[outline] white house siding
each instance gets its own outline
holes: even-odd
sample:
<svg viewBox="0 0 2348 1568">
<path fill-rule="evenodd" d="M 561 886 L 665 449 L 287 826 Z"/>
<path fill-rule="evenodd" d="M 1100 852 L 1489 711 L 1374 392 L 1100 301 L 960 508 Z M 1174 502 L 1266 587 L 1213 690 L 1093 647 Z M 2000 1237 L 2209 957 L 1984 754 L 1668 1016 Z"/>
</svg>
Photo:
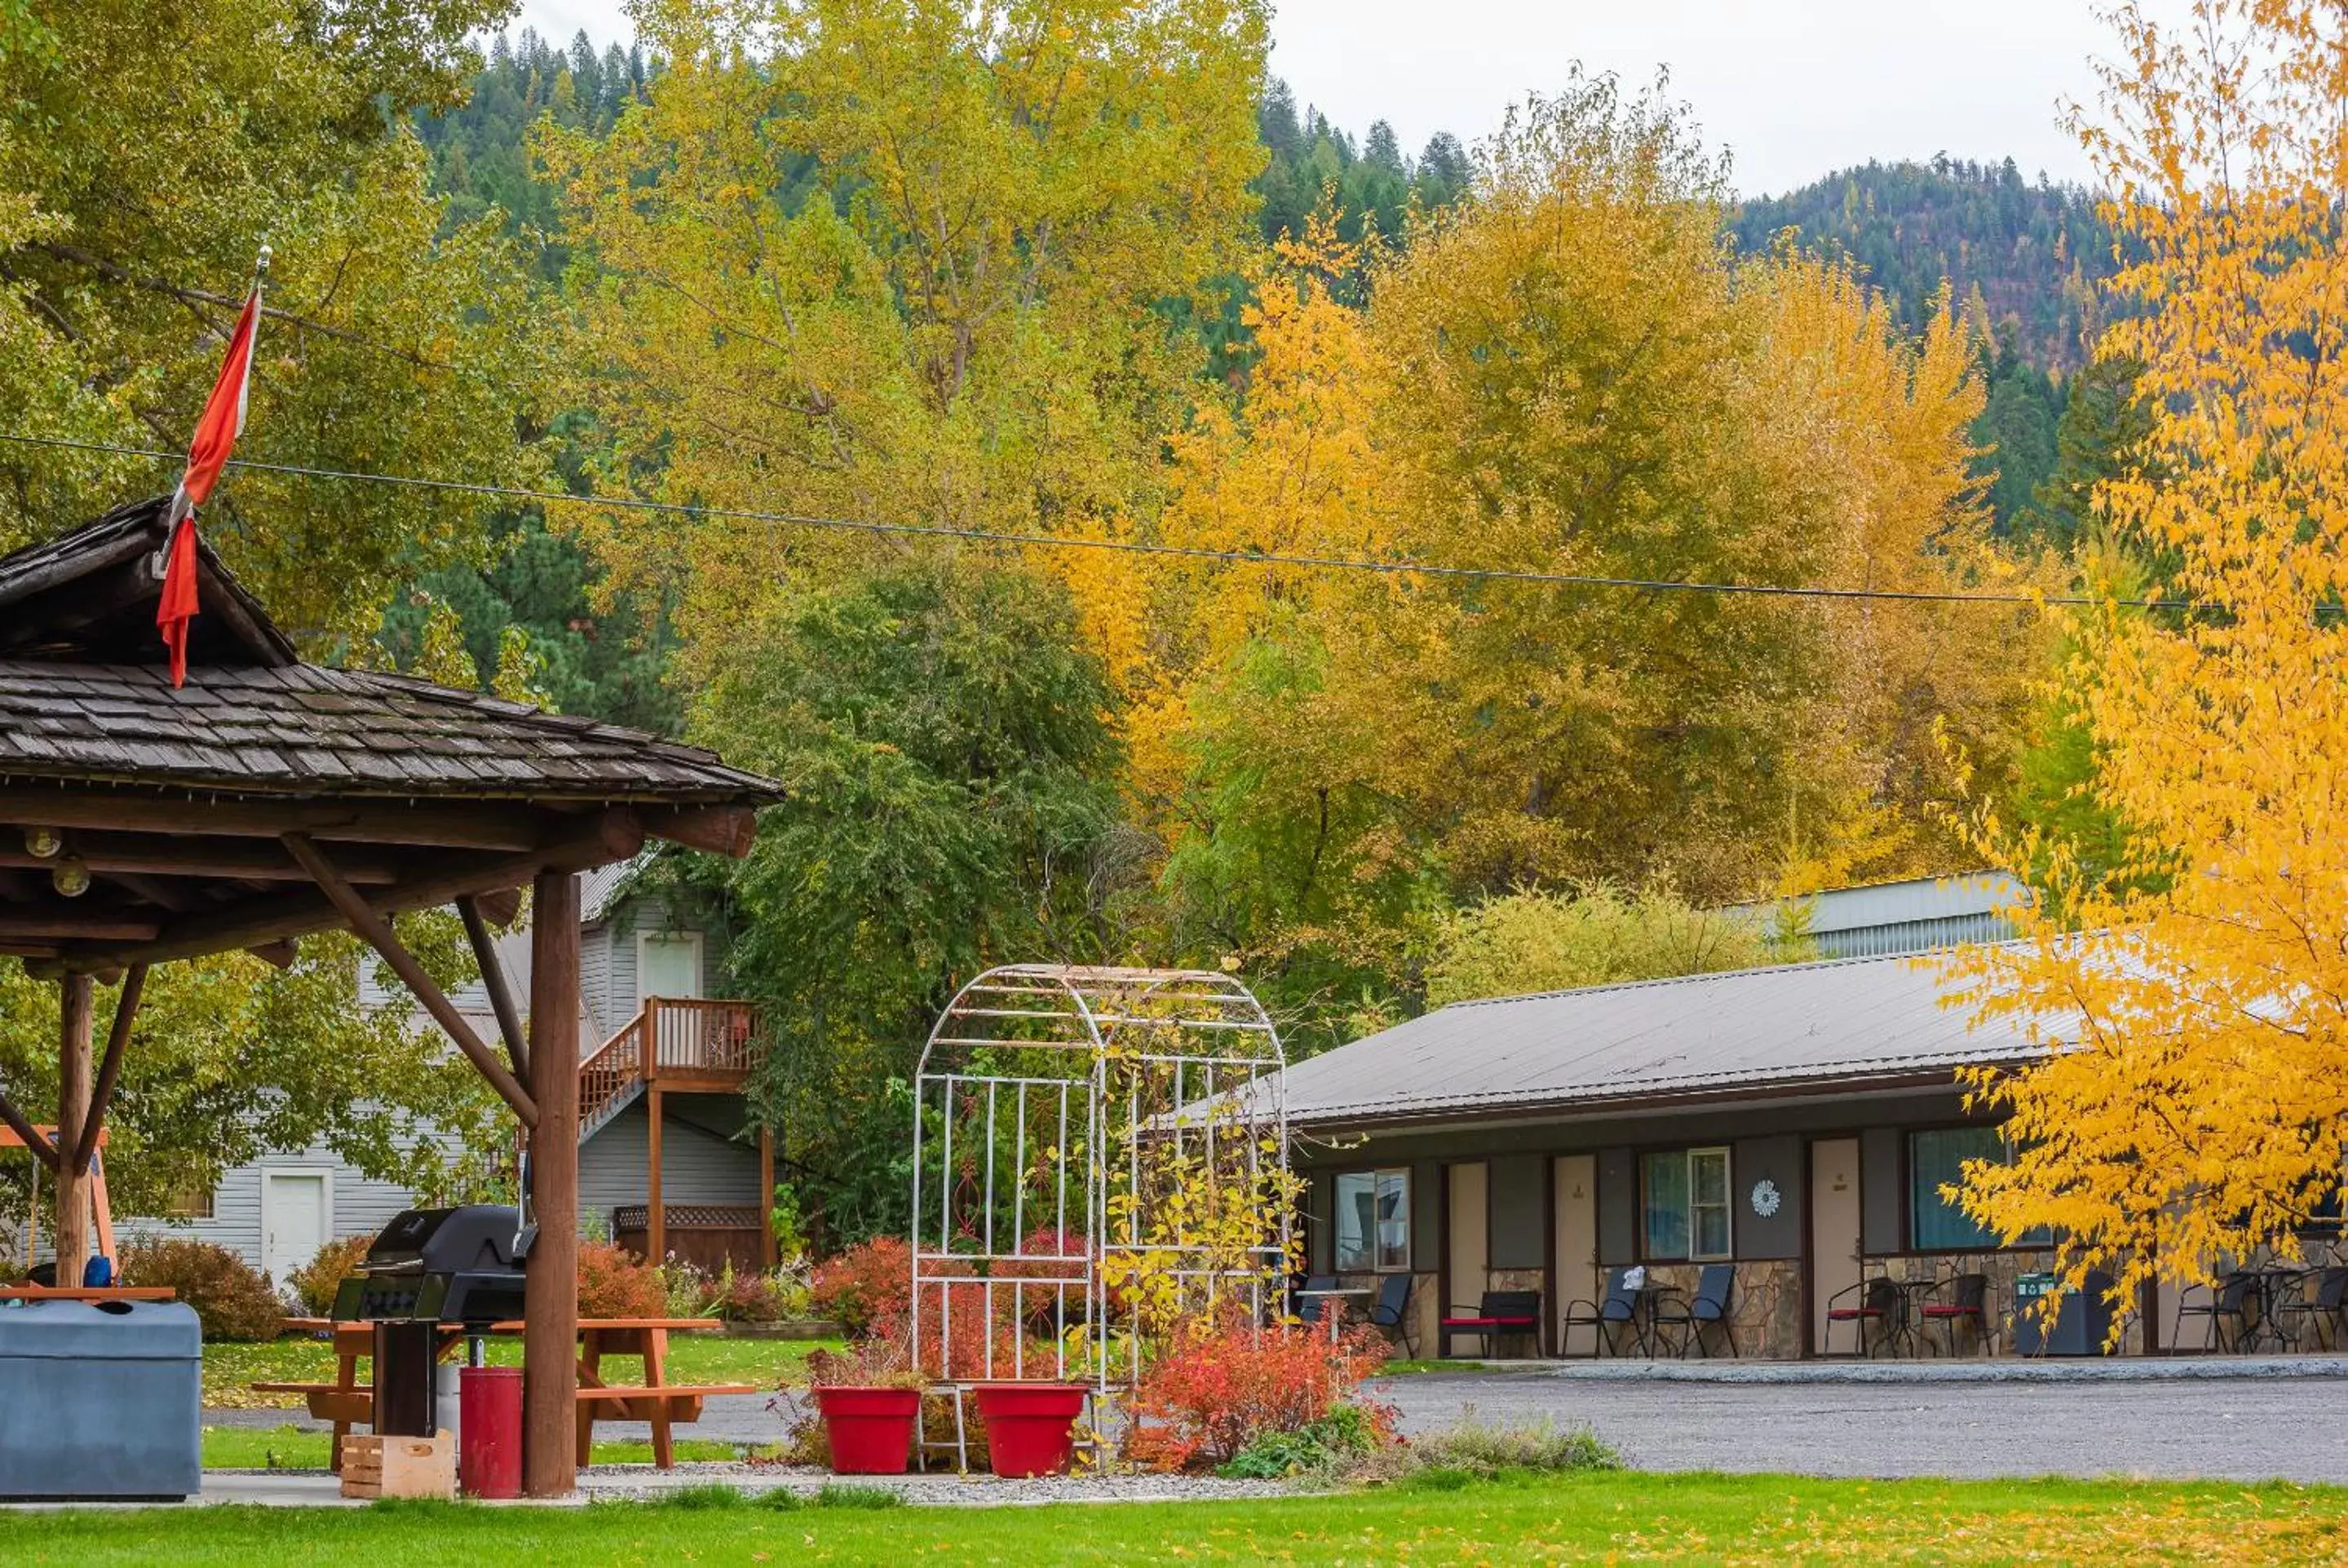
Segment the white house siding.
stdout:
<svg viewBox="0 0 2348 1568">
<path fill-rule="evenodd" d="M 328 1214 L 324 1229 L 328 1239 L 379 1232 L 396 1214 L 415 1204 L 414 1194 L 400 1185 L 368 1178 L 321 1144 L 301 1153 L 274 1154 L 227 1170 L 213 1192 L 213 1214 L 206 1218 L 127 1217 L 118 1220 L 118 1238 L 176 1237 L 199 1240 L 227 1247 L 257 1270 L 263 1266 L 262 1198 L 265 1175 L 271 1172 L 324 1173 Z"/>
<path fill-rule="evenodd" d="M 730 1136 L 743 1125 L 743 1103 L 734 1096 L 670 1094 L 664 1095 L 663 1199 L 664 1204 L 754 1204 L 759 1201 L 757 1149 L 755 1143 L 735 1142 Z M 613 1208 L 645 1203 L 649 1123 L 646 1102 L 641 1098 L 595 1133 L 581 1149 L 581 1207 L 609 1224 Z"/>
</svg>

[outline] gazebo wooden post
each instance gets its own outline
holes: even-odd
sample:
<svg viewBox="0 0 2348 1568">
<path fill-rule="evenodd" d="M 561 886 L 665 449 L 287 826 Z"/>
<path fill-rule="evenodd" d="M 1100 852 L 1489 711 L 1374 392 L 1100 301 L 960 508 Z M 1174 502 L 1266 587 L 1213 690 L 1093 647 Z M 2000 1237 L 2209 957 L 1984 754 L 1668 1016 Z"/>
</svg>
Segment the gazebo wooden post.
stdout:
<svg viewBox="0 0 2348 1568">
<path fill-rule="evenodd" d="M 544 871 L 534 881 L 529 1058 L 538 1118 L 530 1138 L 530 1199 L 537 1233 L 528 1261 L 524 1345 L 524 1491 L 532 1497 L 561 1497 L 573 1492 L 576 1483 L 577 1319 L 580 948 L 578 877 L 572 873 Z"/>
<path fill-rule="evenodd" d="M 647 1111 L 647 1165 L 646 1172 L 647 1210 L 646 1251 L 647 1260 L 658 1266 L 667 1256 L 663 1183 L 664 1112 L 663 1092 L 655 1077 L 648 1087 L 645 1096 Z"/>
<path fill-rule="evenodd" d="M 94 1029 L 94 980 L 88 973 L 68 972 L 60 979 L 61 1014 L 58 1109 L 55 1146 L 60 1153 L 56 1173 L 56 1283 L 62 1287 L 80 1286 L 86 1264 L 91 1214 L 91 1179 L 71 1153 L 78 1150 L 89 1105 L 92 1082 Z"/>
</svg>

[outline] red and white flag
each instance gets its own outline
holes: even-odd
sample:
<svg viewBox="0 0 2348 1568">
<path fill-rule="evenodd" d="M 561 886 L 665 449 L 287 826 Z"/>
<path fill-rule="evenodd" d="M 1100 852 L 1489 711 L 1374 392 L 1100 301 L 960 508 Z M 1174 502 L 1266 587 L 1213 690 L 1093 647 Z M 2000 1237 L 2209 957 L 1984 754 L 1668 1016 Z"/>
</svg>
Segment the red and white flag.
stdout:
<svg viewBox="0 0 2348 1568">
<path fill-rule="evenodd" d="M 243 423 L 261 305 L 261 274 L 265 274 L 270 252 L 264 246 L 253 284 L 234 327 L 221 370 L 198 424 L 191 449 L 189 464 L 170 502 L 166 566 L 156 620 L 170 658 L 170 677 L 175 689 L 184 683 L 189 624 L 198 612 L 196 509 L 206 503 L 229 460 Z"/>
</svg>

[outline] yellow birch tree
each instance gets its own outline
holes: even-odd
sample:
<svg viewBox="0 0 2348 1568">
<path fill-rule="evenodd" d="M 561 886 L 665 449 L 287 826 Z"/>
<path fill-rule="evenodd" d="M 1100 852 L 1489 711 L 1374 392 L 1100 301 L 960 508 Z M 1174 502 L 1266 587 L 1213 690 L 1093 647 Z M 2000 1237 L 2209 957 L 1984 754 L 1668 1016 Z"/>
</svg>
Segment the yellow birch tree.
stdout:
<svg viewBox="0 0 2348 1568">
<path fill-rule="evenodd" d="M 1968 1167 L 1964 1205 L 2009 1238 L 2040 1224 L 2056 1227 L 2070 1278 L 2108 1270 L 2118 1302 L 2157 1274 L 2193 1280 L 2263 1248 L 2297 1256 L 2301 1226 L 2339 1194 L 2348 1091 L 2348 638 L 2338 612 L 2348 580 L 2348 20 L 2337 6 L 2289 0 L 2200 0 L 2182 33 L 2164 32 L 2131 5 L 2116 13 L 2125 56 L 2105 72 L 2106 118 L 2080 131 L 2105 173 L 2127 265 L 2113 285 L 2126 302 L 2101 350 L 2139 360 L 2154 425 L 2137 467 L 2101 487 L 2113 524 L 2176 565 L 2156 591 L 2193 602 L 2183 616 L 2104 612 L 2084 619 L 2067 679 L 2071 714 L 2095 744 L 2092 799 L 2127 828 L 2118 866 L 2104 866 L 2046 835 L 1980 817 L 1981 841 L 2005 864 L 2040 867 L 2046 886 L 2016 948 L 1972 953 L 1948 966 L 1963 999 L 1980 1017 L 2028 1019 L 2053 1053 L 2026 1071 L 1975 1077 L 1980 1102 L 2012 1112 L 2013 1163 Z"/>
</svg>

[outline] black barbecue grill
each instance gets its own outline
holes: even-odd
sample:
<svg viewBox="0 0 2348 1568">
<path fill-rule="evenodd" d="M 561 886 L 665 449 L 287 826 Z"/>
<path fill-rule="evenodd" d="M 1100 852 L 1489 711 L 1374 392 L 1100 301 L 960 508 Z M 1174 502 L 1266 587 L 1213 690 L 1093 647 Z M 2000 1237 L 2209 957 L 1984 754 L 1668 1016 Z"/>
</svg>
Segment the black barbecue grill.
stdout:
<svg viewBox="0 0 2348 1568">
<path fill-rule="evenodd" d="M 523 1316 L 526 1255 L 535 1229 L 522 1226 L 515 1207 L 477 1204 L 400 1213 L 376 1237 L 356 1272 L 340 1282 L 332 1316 L 343 1321 L 395 1321 L 479 1326 Z"/>
<path fill-rule="evenodd" d="M 436 1369 L 448 1326 L 480 1332 L 492 1323 L 524 1317 L 525 1262 L 536 1228 L 522 1225 L 517 1208 L 479 1204 L 401 1213 L 378 1235 L 355 1273 L 340 1282 L 332 1315 L 335 1320 L 373 1322 L 374 1430 L 380 1434 L 429 1436 L 442 1424 L 436 1408 Z"/>
</svg>

